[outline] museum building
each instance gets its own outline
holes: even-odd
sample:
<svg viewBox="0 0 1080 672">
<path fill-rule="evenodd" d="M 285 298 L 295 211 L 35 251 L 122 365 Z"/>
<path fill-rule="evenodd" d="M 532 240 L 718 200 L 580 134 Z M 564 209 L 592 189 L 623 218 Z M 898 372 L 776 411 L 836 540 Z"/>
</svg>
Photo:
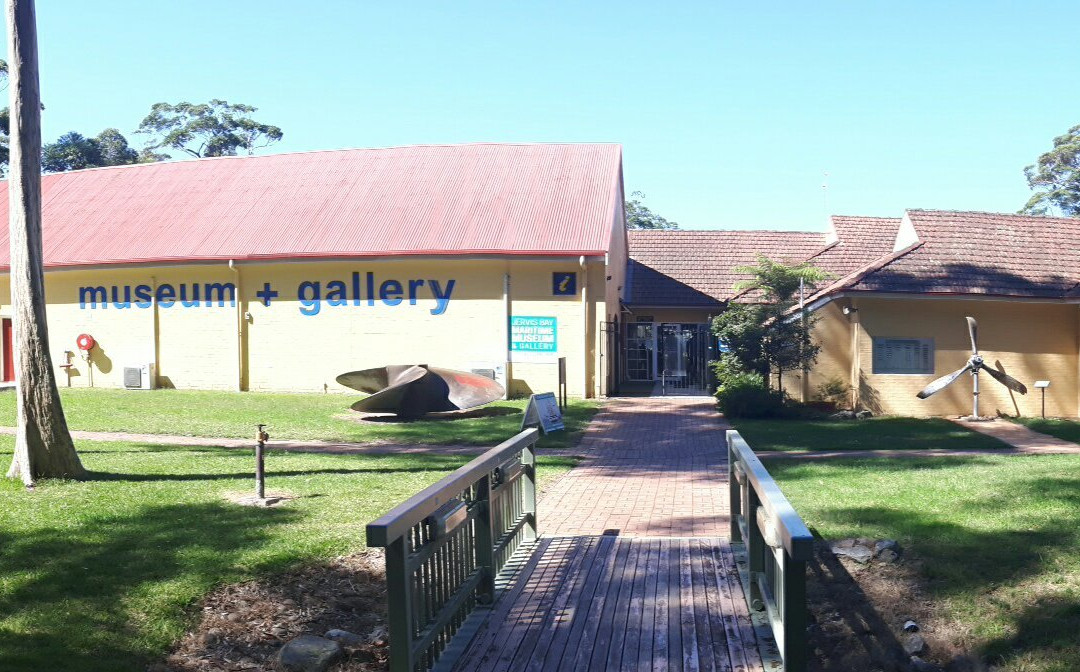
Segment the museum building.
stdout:
<svg viewBox="0 0 1080 672">
<path fill-rule="evenodd" d="M 1032 388 L 1037 380 L 1050 385 L 1038 394 L 1018 395 L 995 383 L 982 386 L 986 412 L 1040 413 L 1043 393 L 1049 415 L 1076 416 L 1080 405 L 1080 219 L 911 209 L 898 218 L 832 216 L 821 232 L 626 230 L 621 148 L 613 144 L 467 144 L 348 150 L 194 160 L 102 168 L 43 176 L 43 245 L 50 348 L 60 386 L 347 392 L 335 380 L 341 373 L 393 364 L 421 364 L 482 373 L 501 381 L 512 396 L 557 389 L 561 359 L 569 395 L 595 397 L 616 393 L 709 394 L 711 361 L 719 354 L 708 323 L 730 303 L 760 301 L 759 295 L 733 289 L 760 254 L 785 263 L 810 262 L 832 274 L 829 281 L 804 293 L 821 353 L 811 370 L 786 373 L 783 388 L 796 399 L 814 400 L 825 382 L 844 386 L 851 404 L 887 414 L 936 415 L 970 412 L 970 388 L 959 383 L 925 401 L 914 395 L 929 382 L 964 365 L 971 353 L 963 317 L 976 317 L 987 364 Z M 7 273 L 0 275 L 0 351 L 4 381 L 13 379 L 10 294 Z M 6 228 L 0 239 L 0 263 L 7 265 Z"/>
<path fill-rule="evenodd" d="M 615 336 L 606 326 L 619 320 L 627 253 L 620 146 L 611 144 L 473 144 L 328 151 L 253 157 L 230 157 L 92 169 L 43 176 L 43 240 L 50 347 L 60 386 L 147 387 L 281 391 L 346 391 L 334 381 L 340 373 L 389 364 L 424 364 L 485 373 L 507 383 L 513 395 L 556 389 L 560 358 L 565 358 L 567 392 L 581 397 L 607 394 L 618 378 Z M 0 277 L 3 377 L 13 378 L 8 274 Z M 91 336 L 94 347 L 80 349 L 79 336 Z M 0 257 L 7 266 L 7 235 L 0 243 Z"/>
</svg>

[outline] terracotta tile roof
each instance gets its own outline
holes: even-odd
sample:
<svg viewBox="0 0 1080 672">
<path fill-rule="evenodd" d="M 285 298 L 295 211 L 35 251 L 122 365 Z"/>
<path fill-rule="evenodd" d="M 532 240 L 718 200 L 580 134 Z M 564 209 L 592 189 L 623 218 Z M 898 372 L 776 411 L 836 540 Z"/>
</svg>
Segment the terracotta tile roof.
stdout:
<svg viewBox="0 0 1080 672">
<path fill-rule="evenodd" d="M 229 157 L 103 168 L 43 176 L 43 246 L 46 267 L 169 261 L 403 255 L 515 254 L 558 255 L 604 254 L 608 249 L 612 224 L 620 214 L 621 147 L 613 144 L 468 144 L 344 150 L 247 157 Z M 7 226 L 0 228 L 0 269 L 8 265 Z M 8 189 L 0 189 L 0 216 L 6 216 Z"/>
<path fill-rule="evenodd" d="M 754 264 L 759 253 L 775 260 L 791 263 L 801 262 L 825 247 L 825 235 L 821 233 L 792 231 L 748 231 L 630 230 L 629 235 L 630 265 L 628 271 L 626 301 L 629 305 L 648 306 L 717 306 L 734 296 L 732 285 L 748 276 L 735 272 L 736 267 Z"/>
<path fill-rule="evenodd" d="M 1063 298 L 1076 291 L 1080 276 L 1080 219 L 974 212 L 908 210 L 906 215 L 922 243 L 878 268 L 851 280 L 843 291 L 985 295 L 1038 298 Z"/>
<path fill-rule="evenodd" d="M 902 220 L 898 218 L 847 216 L 831 216 L 831 227 L 838 241 L 810 259 L 815 265 L 840 278 L 866 266 L 891 253 L 898 229 Z"/>
</svg>

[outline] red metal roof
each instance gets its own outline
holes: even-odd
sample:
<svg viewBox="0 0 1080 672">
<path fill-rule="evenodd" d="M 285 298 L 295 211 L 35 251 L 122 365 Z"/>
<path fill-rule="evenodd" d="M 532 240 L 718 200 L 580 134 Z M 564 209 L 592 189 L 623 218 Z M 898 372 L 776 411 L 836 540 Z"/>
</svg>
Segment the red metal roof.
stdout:
<svg viewBox="0 0 1080 672">
<path fill-rule="evenodd" d="M 43 176 L 44 261 L 47 267 L 202 260 L 409 255 L 593 255 L 606 253 L 618 202 L 621 173 L 621 146 L 610 144 L 472 144 L 327 151 L 254 157 L 230 157 L 95 169 Z M 0 228 L 0 268 L 8 265 L 7 226 Z M 7 188 L 0 189 L 0 209 L 7 211 Z"/>
</svg>

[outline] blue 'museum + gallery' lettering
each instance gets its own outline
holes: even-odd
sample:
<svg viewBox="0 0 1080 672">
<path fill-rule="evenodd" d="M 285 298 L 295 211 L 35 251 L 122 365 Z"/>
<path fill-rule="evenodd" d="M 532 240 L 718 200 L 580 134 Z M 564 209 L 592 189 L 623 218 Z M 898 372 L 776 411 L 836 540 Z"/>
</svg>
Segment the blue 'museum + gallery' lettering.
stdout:
<svg viewBox="0 0 1080 672">
<path fill-rule="evenodd" d="M 441 315 L 447 311 L 455 285 L 455 279 L 447 279 L 444 283 L 434 279 L 410 279 L 404 282 L 390 278 L 377 283 L 374 273 L 368 271 L 362 282 L 360 272 L 352 272 L 350 281 L 332 280 L 325 282 L 305 280 L 297 285 L 296 296 L 301 314 L 307 316 L 318 315 L 324 306 L 375 306 L 377 301 L 387 306 L 398 306 L 406 301 L 413 306 L 425 298 L 434 299 L 435 305 L 430 310 L 431 315 Z M 233 282 L 222 283 L 181 283 L 177 285 L 163 283 L 155 288 L 145 284 L 116 286 L 83 286 L 79 288 L 79 304 L 81 309 L 105 309 L 111 306 L 119 310 L 135 308 L 146 309 L 154 305 L 167 309 L 179 305 L 184 308 L 237 306 L 237 290 Z M 268 307 L 279 294 L 272 289 L 272 283 L 265 283 L 264 288 L 254 294 Z"/>
<path fill-rule="evenodd" d="M 79 308 L 108 308 L 110 304 L 117 309 L 131 309 L 133 303 L 136 308 L 149 308 L 155 299 L 160 307 L 167 308 L 174 306 L 179 292 L 180 304 L 186 307 L 213 306 L 224 307 L 227 301 L 231 307 L 236 307 L 236 289 L 234 283 L 204 283 L 180 284 L 178 289 L 171 284 L 165 283 L 158 286 L 156 292 L 150 285 L 140 284 L 133 288 L 129 285 L 121 286 L 112 285 L 109 292 L 104 286 L 84 286 L 79 288 Z"/>
<path fill-rule="evenodd" d="M 376 306 L 376 300 L 387 306 L 398 306 L 407 300 L 409 305 L 416 305 L 420 299 L 420 290 L 426 285 L 430 295 L 435 301 L 435 306 L 429 310 L 432 315 L 442 315 L 447 309 L 455 284 L 454 278 L 447 280 L 445 286 L 438 280 L 430 279 L 410 279 L 405 283 L 391 279 L 377 283 L 373 272 L 366 273 L 365 283 L 361 283 L 360 273 L 353 272 L 350 284 L 340 280 L 327 281 L 324 286 L 318 281 L 302 281 L 297 288 L 297 299 L 300 304 L 300 312 L 305 315 L 316 315 L 321 311 L 323 302 L 328 306 L 359 306 L 366 301 L 367 306 Z M 366 287 L 366 296 L 361 293 L 362 285 Z"/>
</svg>

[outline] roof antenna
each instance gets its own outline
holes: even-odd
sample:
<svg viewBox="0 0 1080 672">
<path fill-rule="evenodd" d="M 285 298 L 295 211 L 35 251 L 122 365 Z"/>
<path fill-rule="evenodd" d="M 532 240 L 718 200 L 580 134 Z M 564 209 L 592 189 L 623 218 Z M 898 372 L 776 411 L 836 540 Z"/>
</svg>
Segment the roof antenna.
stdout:
<svg viewBox="0 0 1080 672">
<path fill-rule="evenodd" d="M 827 221 L 829 217 L 828 194 L 828 183 L 829 173 L 826 169 L 823 173 L 823 182 L 821 186 L 823 198 L 823 214 Z"/>
</svg>

